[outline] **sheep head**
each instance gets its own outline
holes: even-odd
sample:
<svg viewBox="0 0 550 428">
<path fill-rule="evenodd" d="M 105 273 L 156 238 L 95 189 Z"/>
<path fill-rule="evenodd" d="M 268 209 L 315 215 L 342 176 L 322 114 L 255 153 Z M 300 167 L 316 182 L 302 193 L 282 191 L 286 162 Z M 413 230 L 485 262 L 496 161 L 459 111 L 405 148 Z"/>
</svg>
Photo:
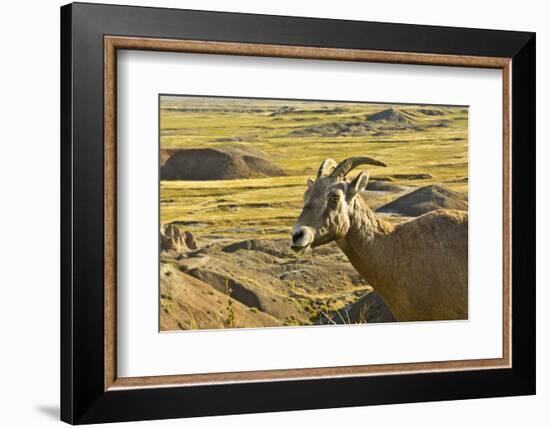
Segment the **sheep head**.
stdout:
<svg viewBox="0 0 550 428">
<path fill-rule="evenodd" d="M 368 185 L 369 175 L 367 171 L 363 171 L 351 182 L 346 179 L 347 174 L 357 167 L 366 164 L 381 166 L 387 166 L 383 163 L 368 157 L 350 157 L 337 164 L 333 159 L 327 159 L 321 163 L 315 180 L 308 179 L 307 186 L 304 196 L 304 206 L 292 231 L 291 248 L 296 251 L 301 251 L 309 247 L 315 247 L 344 238 L 350 228 L 350 221 L 348 211 L 355 198 Z"/>
</svg>

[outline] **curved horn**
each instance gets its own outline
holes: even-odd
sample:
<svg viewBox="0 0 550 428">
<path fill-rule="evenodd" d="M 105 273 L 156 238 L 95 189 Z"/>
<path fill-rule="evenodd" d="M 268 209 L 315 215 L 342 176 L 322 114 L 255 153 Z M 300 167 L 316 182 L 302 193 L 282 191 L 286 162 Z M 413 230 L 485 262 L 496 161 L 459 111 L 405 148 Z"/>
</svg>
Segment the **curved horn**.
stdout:
<svg viewBox="0 0 550 428">
<path fill-rule="evenodd" d="M 333 159 L 327 158 L 321 164 L 317 174 L 317 178 L 319 178 L 331 174 L 334 169 L 336 168 L 337 164 Z"/>
<path fill-rule="evenodd" d="M 368 157 L 352 157 L 344 160 L 337 165 L 335 169 L 331 172 L 330 177 L 336 178 L 343 179 L 350 171 L 359 166 L 365 164 L 380 166 L 387 166 L 384 163 Z"/>
</svg>

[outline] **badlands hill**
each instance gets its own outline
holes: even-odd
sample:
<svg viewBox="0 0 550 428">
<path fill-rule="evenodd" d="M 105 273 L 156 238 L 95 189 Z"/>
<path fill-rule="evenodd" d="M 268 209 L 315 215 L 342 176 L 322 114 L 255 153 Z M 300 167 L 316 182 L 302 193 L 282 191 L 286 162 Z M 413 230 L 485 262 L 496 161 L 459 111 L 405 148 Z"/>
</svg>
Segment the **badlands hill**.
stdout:
<svg viewBox="0 0 550 428">
<path fill-rule="evenodd" d="M 468 210 L 468 204 L 466 195 L 441 185 L 434 184 L 425 186 L 406 194 L 387 204 L 376 210 L 380 213 L 391 213 L 409 217 L 416 216 L 438 209 L 443 209 Z"/>
<path fill-rule="evenodd" d="M 161 180 L 223 180 L 281 176 L 285 175 L 284 171 L 272 162 L 258 149 L 242 145 L 244 146 L 217 148 L 193 148 L 176 150 L 169 156 L 161 167 Z"/>
</svg>

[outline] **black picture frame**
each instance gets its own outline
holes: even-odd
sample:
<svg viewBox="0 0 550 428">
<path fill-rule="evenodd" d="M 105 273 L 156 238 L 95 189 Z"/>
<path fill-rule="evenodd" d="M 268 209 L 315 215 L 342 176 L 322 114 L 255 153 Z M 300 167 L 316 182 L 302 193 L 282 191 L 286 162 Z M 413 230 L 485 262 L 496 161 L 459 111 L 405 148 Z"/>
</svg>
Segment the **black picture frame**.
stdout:
<svg viewBox="0 0 550 428">
<path fill-rule="evenodd" d="M 534 33 L 245 14 L 75 3 L 61 7 L 61 420 L 73 424 L 78 424 L 339 407 L 535 394 L 535 100 L 535 37 Z M 504 57 L 512 59 L 512 287 L 512 367 L 507 369 L 457 371 L 373 376 L 117 390 L 104 390 L 104 241 L 104 153 L 103 149 L 104 127 L 104 39 L 107 35 L 357 49 L 451 55 Z"/>
</svg>

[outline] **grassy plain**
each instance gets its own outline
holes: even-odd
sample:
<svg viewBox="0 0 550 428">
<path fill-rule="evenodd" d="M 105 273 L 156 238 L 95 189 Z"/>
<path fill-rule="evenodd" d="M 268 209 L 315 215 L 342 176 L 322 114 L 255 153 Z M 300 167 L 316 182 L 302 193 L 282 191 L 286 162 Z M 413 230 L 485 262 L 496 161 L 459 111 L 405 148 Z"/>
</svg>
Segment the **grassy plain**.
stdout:
<svg viewBox="0 0 550 428">
<path fill-rule="evenodd" d="M 167 97 L 161 97 L 161 150 L 252 145 L 262 151 L 268 158 L 286 171 L 287 176 L 246 179 L 207 181 L 161 181 L 161 223 L 177 222 L 195 234 L 199 240 L 262 238 L 286 238 L 293 223 L 302 207 L 302 198 L 307 178 L 313 178 L 321 162 L 329 157 L 338 161 L 350 156 L 367 155 L 387 163 L 387 168 L 370 168 L 371 180 L 377 179 L 390 180 L 396 184 L 414 187 L 438 183 L 461 192 L 467 192 L 468 162 L 467 139 L 467 107 L 454 107 L 353 103 L 185 97 Z M 395 114 L 386 120 L 369 120 L 373 115 L 391 109 Z M 428 174 L 429 178 L 415 178 L 414 174 Z"/>
</svg>

